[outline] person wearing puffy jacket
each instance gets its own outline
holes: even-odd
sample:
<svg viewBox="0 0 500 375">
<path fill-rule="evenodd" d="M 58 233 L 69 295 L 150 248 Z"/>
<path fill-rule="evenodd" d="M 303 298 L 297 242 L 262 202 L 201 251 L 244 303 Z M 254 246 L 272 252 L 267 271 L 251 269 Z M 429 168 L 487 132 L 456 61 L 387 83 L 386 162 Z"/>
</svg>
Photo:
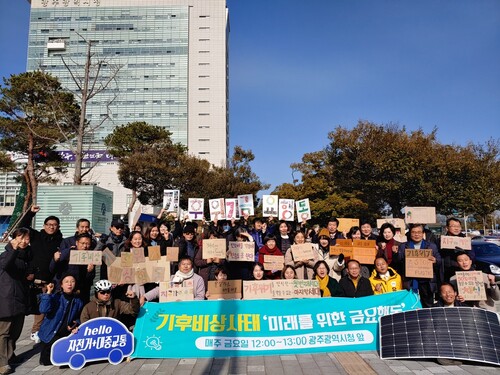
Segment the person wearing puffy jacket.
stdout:
<svg viewBox="0 0 500 375">
<path fill-rule="evenodd" d="M 375 268 L 372 273 L 369 279 L 374 293 L 376 295 L 391 292 L 398 291 L 403 289 L 402 280 L 401 276 L 392 268 L 388 266 L 388 262 L 384 256 L 377 256 L 374 262 Z"/>
</svg>

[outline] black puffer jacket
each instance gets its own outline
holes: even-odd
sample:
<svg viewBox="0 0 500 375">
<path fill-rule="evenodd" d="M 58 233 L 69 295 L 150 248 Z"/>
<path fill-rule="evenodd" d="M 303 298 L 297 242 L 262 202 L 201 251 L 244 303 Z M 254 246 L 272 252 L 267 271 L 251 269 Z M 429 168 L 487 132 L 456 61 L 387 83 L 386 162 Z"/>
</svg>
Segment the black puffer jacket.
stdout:
<svg viewBox="0 0 500 375">
<path fill-rule="evenodd" d="M 30 251 L 29 247 L 23 250 L 14 250 L 10 243 L 6 245 L 5 250 L 0 256 L 0 302 L 0 318 L 7 318 L 25 314 L 27 310 L 28 298 L 28 284 L 26 280 L 28 265 L 27 260 L 25 255 Z"/>
</svg>

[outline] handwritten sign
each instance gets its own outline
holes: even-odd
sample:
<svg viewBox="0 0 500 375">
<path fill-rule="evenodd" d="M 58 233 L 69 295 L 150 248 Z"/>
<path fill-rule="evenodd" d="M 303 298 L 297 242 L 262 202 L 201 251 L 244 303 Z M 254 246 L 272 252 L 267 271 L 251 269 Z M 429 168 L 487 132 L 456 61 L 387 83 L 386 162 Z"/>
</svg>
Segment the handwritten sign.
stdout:
<svg viewBox="0 0 500 375">
<path fill-rule="evenodd" d="M 159 297 L 159 302 L 164 302 L 185 301 L 194 300 L 194 293 L 192 285 L 188 286 L 184 286 L 181 284 L 173 284 L 169 282 L 161 282 L 159 286 L 160 290 Z"/>
<path fill-rule="evenodd" d="M 447 236 L 442 235 L 444 236 L 441 236 L 441 248 L 444 249 L 451 249 L 455 250 L 457 248 L 464 250 L 471 250 L 471 238 L 469 237 Z"/>
<path fill-rule="evenodd" d="M 135 270 L 135 283 L 141 285 L 152 282 L 151 281 L 151 280 L 146 269 L 145 264 L 144 267 L 137 267 Z"/>
<path fill-rule="evenodd" d="M 127 252 L 122 252 L 120 255 L 119 259 L 121 260 L 120 266 L 123 268 L 129 267 L 129 268 L 133 266 L 133 257 L 131 253 Z"/>
<path fill-rule="evenodd" d="M 427 258 L 432 256 L 432 249 L 423 249 L 419 250 L 415 249 L 406 249 L 405 254 L 406 276 L 416 278 L 433 278 L 433 265 L 432 261 Z"/>
<path fill-rule="evenodd" d="M 342 247 L 352 247 L 353 245 L 353 241 L 350 239 L 336 239 L 336 240 L 335 244 Z"/>
<path fill-rule="evenodd" d="M 273 271 L 276 270 L 280 270 L 283 268 L 284 264 L 284 256 L 276 255 L 264 255 L 264 269 Z"/>
<path fill-rule="evenodd" d="M 210 220 L 214 221 L 215 220 L 224 220 L 225 218 L 225 205 L 224 198 L 219 198 L 215 199 L 211 199 L 209 200 Z"/>
<path fill-rule="evenodd" d="M 149 246 L 148 249 L 148 256 L 149 260 L 154 261 L 161 260 L 161 253 L 160 246 Z"/>
<path fill-rule="evenodd" d="M 306 280 L 294 279 L 293 281 L 294 293 L 294 298 L 320 298 L 321 296 L 320 292 L 319 283 L 317 280 Z"/>
<path fill-rule="evenodd" d="M 204 215 L 204 199 L 202 198 L 188 198 L 188 215 L 190 220 L 201 220 Z"/>
<path fill-rule="evenodd" d="M 109 266 L 108 269 L 108 281 L 109 281 L 113 284 L 118 284 L 121 282 L 122 276 L 122 268 L 119 266 Z"/>
<path fill-rule="evenodd" d="M 311 219 L 311 213 L 309 199 L 307 198 L 305 199 L 299 200 L 295 202 L 297 215 L 297 221 L 300 222 Z"/>
<path fill-rule="evenodd" d="M 339 222 L 339 224 L 337 230 L 340 232 L 348 233 L 352 226 L 358 226 L 359 228 L 359 219 L 349 218 L 338 218 Z"/>
<path fill-rule="evenodd" d="M 426 224 L 429 223 L 436 223 L 436 212 L 435 207 L 405 207 L 405 221 L 407 224 L 412 223 Z"/>
<path fill-rule="evenodd" d="M 330 250 L 329 252 L 330 256 L 337 256 L 341 254 L 342 254 L 346 257 L 352 258 L 353 254 L 353 247 L 351 246 L 330 246 Z"/>
<path fill-rule="evenodd" d="M 104 262 L 108 267 L 112 265 L 115 262 L 116 258 L 112 251 L 107 248 L 105 248 L 102 252 L 102 257 Z"/>
<path fill-rule="evenodd" d="M 353 246 L 356 247 L 372 248 L 375 249 L 376 245 L 376 241 L 374 240 L 353 240 Z"/>
<path fill-rule="evenodd" d="M 284 280 L 273 280 L 272 285 L 272 294 L 274 299 L 289 299 L 294 297 L 294 285 L 293 280 L 288 280 L 282 279 Z"/>
<path fill-rule="evenodd" d="M 401 231 L 405 231 L 406 229 L 406 225 L 404 219 L 396 218 L 391 218 L 387 219 L 377 219 L 377 228 L 381 228 L 381 226 L 385 223 L 389 223 L 393 225 L 396 229 L 400 229 Z"/>
<path fill-rule="evenodd" d="M 208 281 L 208 291 L 209 295 L 208 298 L 209 300 L 218 299 L 242 299 L 242 280 L 224 280 L 222 281 Z"/>
<path fill-rule="evenodd" d="M 482 301 L 487 299 L 484 282 L 483 272 L 479 271 L 457 271 L 456 274 L 456 278 L 458 290 L 458 294 L 464 296 L 465 300 L 470 301 Z"/>
<path fill-rule="evenodd" d="M 152 269 L 152 276 L 151 278 L 152 282 L 163 282 L 164 280 L 168 280 L 168 278 L 165 278 L 165 269 L 167 268 L 160 266 L 153 266 Z"/>
<path fill-rule="evenodd" d="M 248 215 L 249 216 L 253 216 L 254 214 L 254 206 L 253 195 L 251 194 L 247 194 L 243 195 L 238 195 L 238 207 L 239 205 L 240 216 Z"/>
<path fill-rule="evenodd" d="M 279 199 L 279 212 L 278 210 L 279 218 L 280 220 L 293 221 L 294 221 L 294 200 L 292 199 Z"/>
<path fill-rule="evenodd" d="M 179 248 L 177 247 L 167 247 L 166 250 L 166 257 L 167 261 L 172 262 L 177 262 L 179 257 Z"/>
<path fill-rule="evenodd" d="M 226 239 L 204 239 L 202 243 L 202 259 L 216 258 L 225 259 L 226 257 Z"/>
<path fill-rule="evenodd" d="M 234 198 L 226 198 L 225 201 L 225 205 L 226 219 L 229 220 L 234 219 L 232 218 L 239 219 L 238 199 Z"/>
<path fill-rule="evenodd" d="M 364 264 L 369 264 L 373 265 L 374 263 L 375 258 L 377 250 L 373 247 L 353 247 L 353 251 L 352 258 L 353 259 L 357 260 L 359 263 Z"/>
<path fill-rule="evenodd" d="M 258 281 L 243 281 L 243 299 L 273 299 L 272 288 L 272 280 L 260 280 Z"/>
<path fill-rule="evenodd" d="M 229 243 L 227 255 L 227 260 L 232 261 L 240 261 L 255 262 L 255 246 L 253 242 L 243 242 L 231 241 Z"/>
<path fill-rule="evenodd" d="M 293 257 L 294 261 L 299 261 L 305 259 L 314 259 L 315 256 L 312 244 L 310 243 L 306 243 L 302 244 L 295 244 L 291 245 L 291 250 Z"/>
<path fill-rule="evenodd" d="M 144 248 L 140 247 L 142 248 L 131 248 L 130 251 L 132 255 L 132 258 L 133 264 L 144 263 L 145 261 Z"/>
<path fill-rule="evenodd" d="M 122 272 L 121 277 L 120 284 L 134 284 L 136 280 L 135 279 L 135 269 L 131 267 L 122 267 Z"/>
<path fill-rule="evenodd" d="M 102 251 L 78 250 L 71 250 L 70 255 L 69 264 L 74 265 L 90 265 L 88 264 L 101 265 L 102 263 Z"/>
<path fill-rule="evenodd" d="M 276 195 L 263 195 L 262 197 L 263 211 L 263 215 L 264 217 L 268 217 L 272 216 L 274 217 L 278 217 L 278 196 Z"/>
</svg>

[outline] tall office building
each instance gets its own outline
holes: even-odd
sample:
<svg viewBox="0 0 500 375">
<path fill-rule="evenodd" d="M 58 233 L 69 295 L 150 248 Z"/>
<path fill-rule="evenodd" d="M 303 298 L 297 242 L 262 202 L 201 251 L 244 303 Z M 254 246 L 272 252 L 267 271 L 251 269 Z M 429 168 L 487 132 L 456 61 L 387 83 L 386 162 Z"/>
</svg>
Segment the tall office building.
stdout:
<svg viewBox="0 0 500 375">
<path fill-rule="evenodd" d="M 225 165 L 228 156 L 229 142 L 228 103 L 228 45 L 229 23 L 226 0 L 31 0 L 31 11 L 27 71 L 42 69 L 59 78 L 63 86 L 76 91 L 76 86 L 66 65 L 82 77 L 89 43 L 94 61 L 102 60 L 106 62 L 100 74 L 104 79 L 118 69 L 116 80 L 102 93 L 89 101 L 86 118 L 92 125 L 103 124 L 87 139 L 89 149 L 104 150 L 103 140 L 115 127 L 134 121 L 142 121 L 163 127 L 171 132 L 173 141 L 187 145 L 189 153 L 206 159 L 216 165 Z M 88 177 L 88 181 L 120 194 L 116 172 L 116 162 L 102 162 Z M 118 213 L 126 209 L 126 198 L 116 197 L 114 211 Z"/>
</svg>

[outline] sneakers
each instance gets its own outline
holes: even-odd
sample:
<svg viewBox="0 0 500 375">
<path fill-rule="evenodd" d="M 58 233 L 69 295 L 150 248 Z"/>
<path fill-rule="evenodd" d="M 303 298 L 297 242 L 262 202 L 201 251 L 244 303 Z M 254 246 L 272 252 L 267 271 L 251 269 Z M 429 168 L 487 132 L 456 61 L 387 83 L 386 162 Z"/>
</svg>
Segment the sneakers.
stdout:
<svg viewBox="0 0 500 375">
<path fill-rule="evenodd" d="M 31 333 L 31 337 L 30 337 L 33 342 L 34 340 L 35 344 L 37 344 L 41 342 L 41 341 L 38 335 L 38 332 L 33 332 L 35 333 Z"/>
<path fill-rule="evenodd" d="M 0 367 L 0 375 L 4 375 L 9 374 L 13 372 L 10 366 L 9 365 L 5 365 Z"/>
</svg>

